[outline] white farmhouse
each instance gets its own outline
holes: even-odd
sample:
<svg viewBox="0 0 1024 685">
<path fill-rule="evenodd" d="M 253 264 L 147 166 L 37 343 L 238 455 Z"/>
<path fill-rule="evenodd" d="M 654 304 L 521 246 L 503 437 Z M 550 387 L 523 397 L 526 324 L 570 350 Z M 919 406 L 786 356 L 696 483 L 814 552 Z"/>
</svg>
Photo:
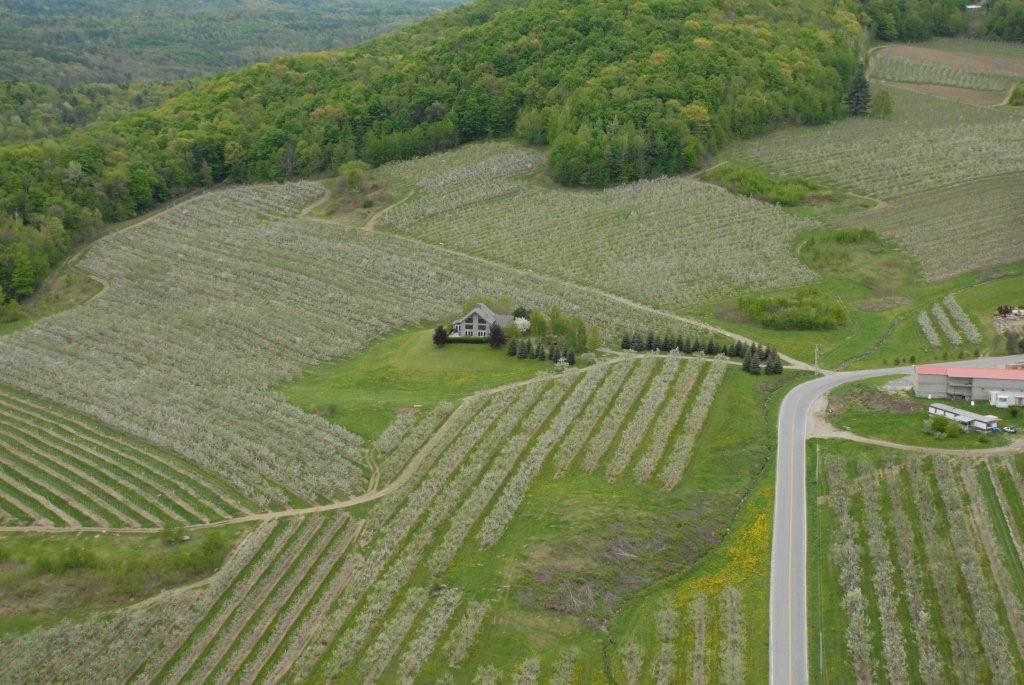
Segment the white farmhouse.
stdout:
<svg viewBox="0 0 1024 685">
<path fill-rule="evenodd" d="M 455 337 L 489 337 L 492 326 L 496 324 L 504 330 L 509 328 L 513 323 L 513 316 L 497 314 L 484 304 L 478 303 L 469 313 L 453 322 L 451 335 Z"/>
</svg>

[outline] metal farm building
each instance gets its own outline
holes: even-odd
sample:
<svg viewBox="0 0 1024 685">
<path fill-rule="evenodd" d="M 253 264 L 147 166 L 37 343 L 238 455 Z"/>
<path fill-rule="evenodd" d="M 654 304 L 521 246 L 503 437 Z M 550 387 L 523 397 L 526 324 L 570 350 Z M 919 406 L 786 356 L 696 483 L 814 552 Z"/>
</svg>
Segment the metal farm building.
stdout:
<svg viewBox="0 0 1024 685">
<path fill-rule="evenodd" d="M 934 365 L 919 365 L 914 368 L 914 389 L 917 396 L 932 399 L 948 398 L 962 400 L 985 401 L 997 407 L 1024 406 L 1024 370 L 1018 369 L 980 368 Z"/>
</svg>

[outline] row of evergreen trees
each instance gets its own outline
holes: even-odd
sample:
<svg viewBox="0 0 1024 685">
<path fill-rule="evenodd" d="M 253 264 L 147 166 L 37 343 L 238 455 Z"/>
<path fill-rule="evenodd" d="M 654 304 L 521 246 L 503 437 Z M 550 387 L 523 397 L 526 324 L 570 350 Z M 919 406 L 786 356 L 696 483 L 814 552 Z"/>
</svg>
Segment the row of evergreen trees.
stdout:
<svg viewBox="0 0 1024 685">
<path fill-rule="evenodd" d="M 675 349 L 684 354 L 699 353 L 710 356 L 722 354 L 732 358 L 742 359 L 744 371 L 757 374 L 761 373 L 762 365 L 766 374 L 782 374 L 783 366 L 780 358 L 775 348 L 762 346 L 756 343 L 749 344 L 741 341 L 722 342 L 713 337 L 705 338 L 667 334 L 660 336 L 649 330 L 645 336 L 639 333 L 623 334 L 621 342 L 622 349 L 640 352 L 647 351 L 668 352 Z"/>
<path fill-rule="evenodd" d="M 767 348 L 754 344 L 747 347 L 746 351 L 743 357 L 742 368 L 749 373 L 756 375 L 762 374 L 762 363 L 763 365 L 763 372 L 767 375 L 777 375 L 782 373 L 784 369 L 781 359 L 776 351 L 772 348 Z"/>
<path fill-rule="evenodd" d="M 563 349 L 556 345 L 551 345 L 546 348 L 540 341 L 535 342 L 527 338 L 511 338 L 508 342 L 506 352 L 508 356 L 523 359 L 536 359 L 557 362 L 563 358 L 570 365 L 576 365 L 576 356 L 574 351 L 570 348 Z"/>
</svg>

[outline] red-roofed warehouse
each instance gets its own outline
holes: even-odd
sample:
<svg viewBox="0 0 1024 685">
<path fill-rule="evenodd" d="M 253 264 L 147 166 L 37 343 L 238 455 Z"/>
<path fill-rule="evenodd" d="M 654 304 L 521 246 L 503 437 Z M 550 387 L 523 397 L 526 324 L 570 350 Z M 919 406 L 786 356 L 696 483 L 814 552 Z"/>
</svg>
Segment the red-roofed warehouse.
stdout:
<svg viewBox="0 0 1024 685">
<path fill-rule="evenodd" d="M 983 368 L 936 365 L 920 365 L 915 367 L 915 392 L 918 396 L 933 399 L 946 398 L 963 400 L 986 401 L 997 407 L 1024 406 L 1024 369 Z"/>
</svg>

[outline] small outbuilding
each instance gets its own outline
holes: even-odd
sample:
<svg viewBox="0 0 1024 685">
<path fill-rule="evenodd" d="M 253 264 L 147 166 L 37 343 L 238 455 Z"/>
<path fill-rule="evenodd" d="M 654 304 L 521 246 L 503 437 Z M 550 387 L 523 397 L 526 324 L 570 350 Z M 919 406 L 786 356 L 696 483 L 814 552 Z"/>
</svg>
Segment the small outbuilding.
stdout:
<svg viewBox="0 0 1024 685">
<path fill-rule="evenodd" d="M 493 326 L 496 325 L 504 330 L 509 329 L 513 324 L 514 318 L 510 315 L 497 314 L 484 304 L 478 303 L 469 313 L 453 322 L 451 335 L 455 337 L 489 337 Z"/>
<path fill-rule="evenodd" d="M 987 432 L 998 431 L 1000 418 L 992 415 L 982 415 L 941 403 L 932 403 L 928 409 L 928 414 L 935 416 L 941 416 L 956 422 L 965 430 L 971 430 Z"/>
</svg>

